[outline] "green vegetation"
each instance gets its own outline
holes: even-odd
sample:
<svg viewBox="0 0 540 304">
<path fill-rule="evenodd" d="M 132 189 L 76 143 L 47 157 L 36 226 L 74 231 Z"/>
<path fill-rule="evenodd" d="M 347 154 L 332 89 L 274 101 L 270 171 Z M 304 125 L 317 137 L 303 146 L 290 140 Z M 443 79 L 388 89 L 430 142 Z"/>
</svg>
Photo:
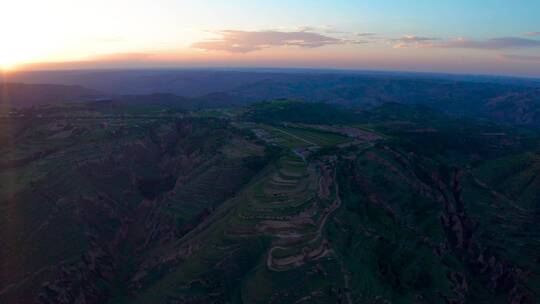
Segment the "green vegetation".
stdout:
<svg viewBox="0 0 540 304">
<path fill-rule="evenodd" d="M 334 146 L 349 141 L 347 137 L 334 133 L 317 130 L 313 129 L 293 127 L 263 125 L 259 125 L 261 129 L 265 130 L 278 140 L 279 143 L 289 148 L 294 148 L 310 146 L 317 146 L 321 147 Z"/>
<path fill-rule="evenodd" d="M 308 103 L 286 100 L 278 100 L 276 101 L 260 103 L 252 105 L 244 115 L 244 119 L 255 122 L 260 122 L 272 124 L 283 122 L 299 123 L 318 124 L 343 124 L 353 122 L 358 119 L 358 115 L 348 109 L 338 107 L 324 103 Z"/>
<path fill-rule="evenodd" d="M 310 104 L 281 100 L 244 107 L 187 112 L 157 103 L 151 106 L 118 104 L 69 104 L 26 110 L 26 117 L 1 121 L 0 148 L 4 159 L 0 160 L 0 237 L 3 241 L 0 253 L 0 302 L 33 302 L 39 297 L 46 303 L 61 303 L 79 298 L 92 303 L 533 303 L 540 292 L 539 242 L 540 156 L 538 131 L 446 116 L 425 107 L 390 104 L 368 111 L 355 112 L 321 103 Z"/>
</svg>

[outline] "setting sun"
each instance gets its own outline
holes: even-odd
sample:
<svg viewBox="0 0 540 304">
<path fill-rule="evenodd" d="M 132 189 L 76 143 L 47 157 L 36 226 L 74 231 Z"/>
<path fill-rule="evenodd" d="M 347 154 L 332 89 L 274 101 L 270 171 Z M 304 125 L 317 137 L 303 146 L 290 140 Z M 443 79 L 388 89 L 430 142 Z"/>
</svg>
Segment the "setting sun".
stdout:
<svg viewBox="0 0 540 304">
<path fill-rule="evenodd" d="M 15 62 L 13 61 L 7 60 L 9 59 L 0 58 L 0 71 L 7 71 L 12 70 L 15 66 Z"/>
<path fill-rule="evenodd" d="M 19 64 L 21 64 L 21 59 L 18 59 L 17 56 L 6 53 L 4 53 L 1 49 L 0 51 L 0 71 L 7 71 L 12 70 Z"/>
<path fill-rule="evenodd" d="M 25 44 L 13 39 L 12 40 L 10 45 L 3 46 L 0 49 L 0 70 L 12 70 L 15 66 L 23 63 L 32 61 L 39 56 L 39 52 L 36 51 L 40 48 L 33 47 L 27 43 Z"/>
</svg>

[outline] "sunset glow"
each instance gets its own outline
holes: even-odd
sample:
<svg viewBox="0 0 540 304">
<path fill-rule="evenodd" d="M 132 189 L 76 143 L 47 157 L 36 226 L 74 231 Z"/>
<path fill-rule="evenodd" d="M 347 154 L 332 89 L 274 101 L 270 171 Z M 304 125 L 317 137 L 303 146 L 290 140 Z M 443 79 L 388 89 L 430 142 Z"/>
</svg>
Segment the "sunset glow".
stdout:
<svg viewBox="0 0 540 304">
<path fill-rule="evenodd" d="M 394 0 L 370 1 L 319 1 L 316 6 L 308 0 L 294 1 L 233 1 L 211 0 L 202 1 L 144 0 L 81 1 L 55 0 L 22 0 L 2 3 L 0 65 L 4 69 L 66 69 L 100 67 L 191 67 L 204 66 L 295 67 L 406 70 L 437 72 L 477 73 L 540 76 L 540 22 L 536 15 L 540 10 L 540 2 L 529 0 L 513 5 L 501 0 L 492 0 L 472 3 L 464 0 L 433 3 L 433 1 L 416 1 L 412 4 Z"/>
<path fill-rule="evenodd" d="M 15 68 L 17 63 L 22 62 L 24 62 L 24 60 L 30 60 L 31 58 L 18 57 L 16 53 L 14 52 L 0 52 L 0 69 L 3 70 L 10 70 Z"/>
</svg>

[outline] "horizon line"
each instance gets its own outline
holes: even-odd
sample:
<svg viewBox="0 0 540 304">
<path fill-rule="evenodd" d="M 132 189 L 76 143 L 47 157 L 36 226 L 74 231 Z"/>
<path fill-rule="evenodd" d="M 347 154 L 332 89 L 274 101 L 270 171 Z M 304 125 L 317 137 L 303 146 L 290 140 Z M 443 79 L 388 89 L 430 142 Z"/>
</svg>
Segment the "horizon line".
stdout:
<svg viewBox="0 0 540 304">
<path fill-rule="evenodd" d="M 135 71 L 205 71 L 238 72 L 248 72 L 263 73 L 280 72 L 284 74 L 297 73 L 319 73 L 323 74 L 327 73 L 338 74 L 403 74 L 398 76 L 429 76 L 452 77 L 470 77 L 493 78 L 519 79 L 540 81 L 540 76 L 513 74 L 502 74 L 455 72 L 450 72 L 402 70 L 368 69 L 349 68 L 289 67 L 275 67 L 263 66 L 253 67 L 231 66 L 218 67 L 208 66 L 150 66 L 146 67 L 114 67 L 108 68 L 104 67 L 88 68 L 83 67 L 79 68 L 51 69 L 19 69 L 4 71 L 0 74 L 0 80 L 11 75 L 27 73 L 39 73 L 80 72 L 95 72 L 99 71 L 106 72 Z"/>
</svg>

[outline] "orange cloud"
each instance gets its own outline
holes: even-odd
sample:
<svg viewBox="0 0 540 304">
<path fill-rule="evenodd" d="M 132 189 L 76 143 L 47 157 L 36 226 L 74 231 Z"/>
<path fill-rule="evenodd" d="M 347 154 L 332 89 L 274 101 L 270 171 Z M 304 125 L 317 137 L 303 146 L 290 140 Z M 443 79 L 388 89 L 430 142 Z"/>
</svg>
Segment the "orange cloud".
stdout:
<svg viewBox="0 0 540 304">
<path fill-rule="evenodd" d="M 411 35 L 404 35 L 404 36 L 398 39 L 394 39 L 390 40 L 394 43 L 394 48 L 399 48 L 420 47 L 425 47 L 430 46 L 432 45 L 434 41 L 438 40 L 438 38 L 426 37 Z"/>
<path fill-rule="evenodd" d="M 277 31 L 251 31 L 229 30 L 217 32 L 221 37 L 213 39 L 197 42 L 192 45 L 193 48 L 209 51 L 223 51 L 235 53 L 247 53 L 261 50 L 273 47 L 292 46 L 306 48 L 315 48 L 330 45 L 334 45 L 348 43 L 347 40 L 332 37 L 309 31 L 313 28 L 303 28 L 298 31 L 289 32 Z"/>
</svg>

